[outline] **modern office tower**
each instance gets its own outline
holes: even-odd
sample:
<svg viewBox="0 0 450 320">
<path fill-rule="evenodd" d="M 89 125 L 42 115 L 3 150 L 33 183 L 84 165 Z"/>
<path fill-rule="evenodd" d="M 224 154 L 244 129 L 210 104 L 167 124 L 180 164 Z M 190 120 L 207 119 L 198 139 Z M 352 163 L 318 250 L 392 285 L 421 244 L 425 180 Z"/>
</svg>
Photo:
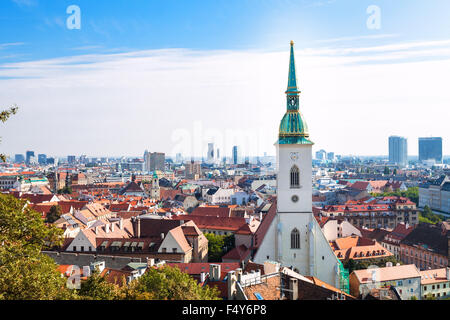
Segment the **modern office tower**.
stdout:
<svg viewBox="0 0 450 320">
<path fill-rule="evenodd" d="M 86 155 L 81 155 L 79 159 L 80 163 L 80 164 L 84 164 L 88 163 L 88 160 Z"/>
<path fill-rule="evenodd" d="M 150 168 L 150 154 L 147 149 L 146 151 L 145 149 L 144 156 L 144 171 L 148 172 L 151 171 Z"/>
<path fill-rule="evenodd" d="M 183 160 L 182 155 L 181 153 L 177 153 L 176 156 L 176 163 L 182 163 Z"/>
<path fill-rule="evenodd" d="M 239 148 L 238 146 L 234 146 L 233 149 L 233 164 L 238 164 L 239 158 L 238 160 L 239 156 Z"/>
<path fill-rule="evenodd" d="M 58 163 L 57 159 L 53 158 L 54 157 L 50 157 L 46 159 L 46 164 L 49 165 L 57 165 Z"/>
<path fill-rule="evenodd" d="M 437 163 L 442 163 L 443 158 L 442 145 L 442 137 L 423 137 L 418 139 L 419 145 L 419 161 L 433 160 Z"/>
<path fill-rule="evenodd" d="M 408 157 L 407 150 L 407 139 L 403 137 L 397 136 L 390 136 L 389 139 L 389 163 L 403 166 L 407 166 L 408 163 L 407 158 Z"/>
<path fill-rule="evenodd" d="M 219 160 L 220 158 L 220 150 L 218 147 L 217 150 L 216 159 Z"/>
<path fill-rule="evenodd" d="M 154 153 L 149 153 L 150 166 L 150 170 L 148 171 L 156 171 L 154 170 L 164 171 L 165 169 L 165 153 L 152 152 Z"/>
<path fill-rule="evenodd" d="M 335 159 L 335 155 L 334 152 L 328 152 L 327 155 L 327 160 L 333 161 Z"/>
<path fill-rule="evenodd" d="M 214 144 L 212 143 L 208 143 L 208 147 L 207 160 L 208 163 L 212 163 L 214 160 Z"/>
<path fill-rule="evenodd" d="M 326 151 L 322 149 L 322 150 L 317 151 L 316 154 L 316 159 L 319 160 L 325 160 L 326 158 Z"/>
<path fill-rule="evenodd" d="M 68 157 L 67 155 L 68 163 L 69 164 L 75 164 L 76 160 L 76 157 L 73 155 L 69 155 Z"/>
<path fill-rule="evenodd" d="M 15 163 L 25 163 L 25 158 L 23 154 L 16 154 L 15 157 Z"/>
<path fill-rule="evenodd" d="M 34 151 L 26 151 L 26 164 L 30 164 L 31 157 L 34 157 L 35 156 Z"/>
<path fill-rule="evenodd" d="M 38 163 L 41 165 L 46 165 L 47 163 L 47 158 L 46 154 L 39 154 L 38 157 Z"/>
</svg>

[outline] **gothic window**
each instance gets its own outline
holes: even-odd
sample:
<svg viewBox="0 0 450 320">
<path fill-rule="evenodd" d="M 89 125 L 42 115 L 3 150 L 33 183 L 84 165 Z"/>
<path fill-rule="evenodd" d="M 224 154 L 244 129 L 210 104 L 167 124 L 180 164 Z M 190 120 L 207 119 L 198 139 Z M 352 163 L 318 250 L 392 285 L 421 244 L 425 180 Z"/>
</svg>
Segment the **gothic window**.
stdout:
<svg viewBox="0 0 450 320">
<path fill-rule="evenodd" d="M 295 228 L 291 233 L 291 249 L 300 249 L 300 232 Z"/>
<path fill-rule="evenodd" d="M 295 165 L 291 168 L 290 175 L 290 182 L 291 188 L 298 188 L 300 187 L 300 183 L 299 176 L 300 175 L 299 168 Z"/>
</svg>

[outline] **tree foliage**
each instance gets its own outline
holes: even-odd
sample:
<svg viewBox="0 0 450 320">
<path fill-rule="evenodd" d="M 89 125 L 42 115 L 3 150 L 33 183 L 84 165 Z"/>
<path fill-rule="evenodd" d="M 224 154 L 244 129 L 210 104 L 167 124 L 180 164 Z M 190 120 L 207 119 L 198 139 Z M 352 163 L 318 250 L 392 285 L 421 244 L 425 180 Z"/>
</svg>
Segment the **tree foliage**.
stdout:
<svg viewBox="0 0 450 320">
<path fill-rule="evenodd" d="M 423 223 L 436 224 L 440 222 L 445 221 L 445 217 L 444 216 L 433 213 L 429 206 L 425 206 L 423 212 L 420 212 L 419 217 L 419 222 Z"/>
<path fill-rule="evenodd" d="M 78 293 L 80 299 L 89 300 L 115 300 L 120 298 L 120 291 L 118 286 L 114 284 L 107 282 L 106 278 L 102 277 L 98 269 L 95 269 L 92 273 L 86 280 L 82 281 L 80 285 L 80 289 Z"/>
<path fill-rule="evenodd" d="M 390 192 L 386 192 L 378 194 L 373 193 L 372 195 L 375 196 L 380 196 L 382 197 L 387 196 L 391 196 L 404 197 L 408 198 L 417 205 L 418 205 L 419 199 L 419 188 L 417 187 L 410 187 L 405 191 L 401 191 L 399 190 Z"/>
<path fill-rule="evenodd" d="M 147 298 L 154 300 L 218 300 L 219 291 L 215 288 L 211 288 L 207 286 L 203 287 L 193 278 L 186 273 L 184 273 L 176 267 L 164 266 L 166 267 L 155 269 L 156 268 L 151 268 L 142 276 L 136 280 L 138 282 L 134 286 L 134 292 L 130 296 L 137 295 L 142 297 L 147 293 Z"/>
<path fill-rule="evenodd" d="M 344 263 L 344 268 L 345 268 L 349 270 L 349 275 L 352 271 L 357 270 L 368 269 L 369 266 L 371 266 L 386 267 L 386 263 L 388 262 L 392 262 L 394 266 L 398 263 L 402 264 L 401 263 L 401 262 L 396 259 L 395 256 L 388 256 L 390 257 L 371 259 L 356 260 L 350 259 Z"/>
<path fill-rule="evenodd" d="M 45 299 L 65 299 L 70 297 L 72 293 L 67 289 L 65 280 L 57 270 L 57 266 L 51 258 L 41 253 L 42 250 L 54 245 L 60 245 L 62 241 L 62 230 L 46 225 L 42 219 L 40 214 L 29 208 L 24 200 L 19 200 L 9 195 L 0 194 L 0 250 L 0 299 L 36 300 Z"/>
<path fill-rule="evenodd" d="M 48 223 L 53 223 L 58 220 L 61 217 L 62 213 L 61 208 L 59 205 L 55 205 L 51 207 L 48 214 L 47 214 L 45 222 Z"/>
<path fill-rule="evenodd" d="M 18 109 L 18 107 L 17 106 L 13 106 L 9 108 L 9 109 L 1 111 L 0 114 L 0 121 L 4 123 L 13 115 L 17 113 Z M 4 162 L 6 161 L 6 155 L 2 154 L 0 154 L 0 160 Z"/>
<path fill-rule="evenodd" d="M 208 262 L 222 262 L 222 256 L 235 247 L 234 242 L 235 240 L 234 235 L 217 235 L 210 233 L 206 233 L 205 235 L 208 240 Z"/>
</svg>

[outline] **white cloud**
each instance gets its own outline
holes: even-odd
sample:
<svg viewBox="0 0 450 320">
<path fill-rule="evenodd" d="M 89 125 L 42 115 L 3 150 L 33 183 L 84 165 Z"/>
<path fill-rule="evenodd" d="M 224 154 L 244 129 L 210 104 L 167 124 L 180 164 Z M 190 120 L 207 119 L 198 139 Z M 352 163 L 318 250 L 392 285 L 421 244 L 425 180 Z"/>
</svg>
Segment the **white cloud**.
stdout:
<svg viewBox="0 0 450 320">
<path fill-rule="evenodd" d="M 278 126 L 285 109 L 284 91 L 286 86 L 289 54 L 288 46 L 284 52 L 242 51 L 194 51 L 182 49 L 155 50 L 103 55 L 87 55 L 47 60 L 16 63 L 0 66 L 0 77 L 16 77 L 17 79 L 0 80 L 0 101 L 4 104 L 18 104 L 22 109 L 0 129 L 2 153 L 23 153 L 26 149 L 62 156 L 69 154 L 108 155 L 141 155 L 145 149 L 173 154 L 181 150 L 185 156 L 205 154 L 207 142 L 215 136 L 221 153 L 229 155 L 233 144 L 244 144 L 251 154 L 274 153 L 273 144 L 277 138 Z M 444 154 L 450 150 L 448 125 L 450 93 L 447 88 L 450 78 L 450 41 L 430 42 L 432 41 L 385 46 L 385 51 L 371 48 L 355 48 L 361 55 L 344 55 L 337 49 L 297 50 L 296 55 L 298 78 L 302 92 L 301 107 L 316 146 L 340 154 L 359 154 L 364 155 L 387 154 L 387 139 L 390 134 L 408 136 L 410 154 L 417 154 L 417 137 L 431 135 L 444 136 Z M 247 137 L 239 143 L 235 138 L 240 135 Z"/>
</svg>

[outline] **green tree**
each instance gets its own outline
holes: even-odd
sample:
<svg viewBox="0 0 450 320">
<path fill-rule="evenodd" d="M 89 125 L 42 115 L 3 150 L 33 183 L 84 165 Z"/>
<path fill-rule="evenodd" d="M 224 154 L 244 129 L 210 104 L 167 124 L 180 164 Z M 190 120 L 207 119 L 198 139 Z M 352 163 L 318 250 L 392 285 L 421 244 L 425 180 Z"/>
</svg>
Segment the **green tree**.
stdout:
<svg viewBox="0 0 450 320">
<path fill-rule="evenodd" d="M 0 194 L 0 250 L 0 299 L 28 300 L 51 299 L 67 299 L 73 296 L 66 286 L 66 281 L 57 270 L 57 266 L 51 258 L 41 253 L 42 249 L 47 249 L 52 246 L 62 244 L 62 230 L 45 224 L 39 213 L 29 208 L 24 200 L 20 200 L 8 195 Z"/>
<path fill-rule="evenodd" d="M 423 212 L 420 212 L 419 217 L 419 222 L 432 224 L 436 224 L 445 220 L 445 219 L 446 218 L 441 215 L 436 214 L 432 212 L 431 208 L 429 206 L 425 206 L 423 210 Z"/>
<path fill-rule="evenodd" d="M 4 123 L 13 115 L 17 113 L 18 109 L 18 107 L 17 106 L 13 106 L 8 109 L 1 112 L 0 113 L 0 121 L 2 121 Z M 6 155 L 2 154 L 0 154 L 0 160 L 4 162 L 6 161 Z"/>
<path fill-rule="evenodd" d="M 393 173 L 393 175 L 397 175 L 397 168 L 394 168 Z"/>
<path fill-rule="evenodd" d="M 136 280 L 138 284 L 134 284 L 135 288 L 133 292 L 131 292 L 130 296 L 136 295 L 141 296 L 145 293 L 151 294 L 147 297 L 154 300 L 219 300 L 219 292 L 216 288 L 212 288 L 207 286 L 203 287 L 193 278 L 176 267 L 166 267 L 155 269 L 156 268 L 151 268 L 142 276 Z"/>
<path fill-rule="evenodd" d="M 81 299 L 92 300 L 115 300 L 120 298 L 119 289 L 117 285 L 107 282 L 106 278 L 101 276 L 100 272 L 96 268 L 92 273 L 87 280 L 81 282 L 80 289 L 78 293 Z"/>
<path fill-rule="evenodd" d="M 72 190 L 71 186 L 67 186 L 67 184 L 65 187 L 59 190 L 58 189 L 58 194 L 72 194 L 73 191 Z"/>
<path fill-rule="evenodd" d="M 221 259 L 224 253 L 224 248 L 225 244 L 223 236 L 217 235 L 210 233 L 206 233 L 205 236 L 208 240 L 208 261 L 211 262 L 221 262 Z"/>
<path fill-rule="evenodd" d="M 232 235 L 224 236 L 224 244 L 223 253 L 225 254 L 231 250 L 235 247 L 235 238 L 234 234 L 230 234 Z"/>
<path fill-rule="evenodd" d="M 384 174 L 387 175 L 391 174 L 390 173 L 390 171 L 388 167 L 386 165 L 384 169 Z"/>
<path fill-rule="evenodd" d="M 48 223 L 53 223 L 59 219 L 60 218 L 62 214 L 61 208 L 59 205 L 55 205 L 51 207 L 49 213 L 47 214 L 45 222 Z"/>
</svg>

